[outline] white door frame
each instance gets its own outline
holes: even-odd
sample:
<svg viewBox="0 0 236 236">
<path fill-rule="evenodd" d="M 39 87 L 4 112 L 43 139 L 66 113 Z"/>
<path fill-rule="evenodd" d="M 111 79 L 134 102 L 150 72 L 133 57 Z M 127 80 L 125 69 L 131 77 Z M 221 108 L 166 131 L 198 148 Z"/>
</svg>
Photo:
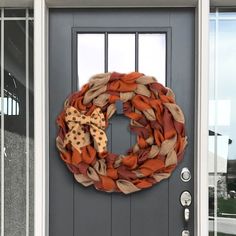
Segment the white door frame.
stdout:
<svg viewBox="0 0 236 236">
<path fill-rule="evenodd" d="M 35 175 L 34 194 L 35 198 L 34 203 L 34 211 L 35 215 L 34 224 L 34 236 L 49 236 L 49 211 L 48 213 L 49 205 L 49 186 L 48 182 L 49 177 L 48 164 L 49 155 L 48 138 L 49 137 L 48 116 L 49 112 L 48 107 L 48 9 L 49 7 L 45 0 L 34 0 L 34 62 L 35 110 L 34 127 L 35 137 L 34 141 L 35 145 Z M 195 236 L 208 236 L 208 170 L 206 161 L 208 154 L 208 47 L 208 40 L 209 8 L 209 0 L 198 0 L 195 5 L 196 9 L 196 99 L 196 108 L 195 141 L 195 169 L 195 203 Z M 189 6 L 190 1 L 182 0 L 181 7 Z M 166 7 L 173 7 L 173 2 L 165 0 Z M 68 1 L 64 0 L 65 4 Z M 172 3 L 168 5 L 168 2 Z M 57 5 L 52 7 L 58 7 Z"/>
</svg>

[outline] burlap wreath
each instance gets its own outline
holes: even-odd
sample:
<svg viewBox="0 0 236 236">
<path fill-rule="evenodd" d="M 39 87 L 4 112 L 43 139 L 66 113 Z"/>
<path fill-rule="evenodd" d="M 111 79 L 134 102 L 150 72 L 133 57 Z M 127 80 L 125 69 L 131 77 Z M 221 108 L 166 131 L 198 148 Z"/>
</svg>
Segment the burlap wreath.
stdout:
<svg viewBox="0 0 236 236">
<path fill-rule="evenodd" d="M 72 94 L 65 102 L 64 109 L 58 117 L 57 122 L 59 129 L 58 136 L 56 142 L 62 159 L 66 164 L 78 182 L 85 186 L 94 185 L 96 189 L 108 192 L 122 192 L 127 194 L 148 188 L 164 179 L 168 178 L 178 163 L 183 157 L 184 150 L 187 143 L 187 137 L 185 136 L 184 117 L 183 113 L 180 108 L 175 102 L 175 96 L 171 89 L 165 87 L 156 81 L 154 77 L 135 72 L 128 74 L 115 73 L 108 73 L 98 74 L 90 78 L 89 82 L 83 86 L 81 90 Z M 116 100 L 122 100 L 124 115 L 131 119 L 130 126 L 130 130 L 137 135 L 137 143 L 124 155 L 117 154 L 107 151 L 107 139 L 105 131 L 108 125 L 108 121 L 115 112 L 116 108 L 115 104 Z"/>
</svg>

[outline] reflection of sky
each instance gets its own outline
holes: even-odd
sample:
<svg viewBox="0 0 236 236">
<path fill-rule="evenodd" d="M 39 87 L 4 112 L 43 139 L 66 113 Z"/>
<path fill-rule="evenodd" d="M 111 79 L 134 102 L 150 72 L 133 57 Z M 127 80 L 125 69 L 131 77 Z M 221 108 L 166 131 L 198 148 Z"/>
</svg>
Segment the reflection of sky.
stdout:
<svg viewBox="0 0 236 236">
<path fill-rule="evenodd" d="M 213 19 L 210 24 L 210 86 L 209 84 L 210 89 L 209 94 L 212 101 L 216 95 L 217 100 L 222 100 L 230 102 L 230 109 L 227 113 L 225 110 L 225 107 L 221 107 L 217 112 L 220 116 L 225 118 L 225 121 L 229 120 L 230 124 L 226 125 L 227 121 L 223 124 L 218 123 L 217 132 L 223 135 L 228 135 L 231 140 L 232 138 L 232 144 L 229 145 L 229 159 L 236 159 L 236 95 L 236 20 L 218 20 L 218 32 L 215 32 L 217 27 Z M 210 111 L 209 119 L 213 120 L 214 113 Z M 214 132 L 214 127 L 210 126 L 210 127 Z"/>
<path fill-rule="evenodd" d="M 114 71 L 118 72 L 127 73 L 131 72 L 135 70 L 135 35 L 133 34 L 109 34 L 108 37 L 108 71 L 112 72 Z"/>
<path fill-rule="evenodd" d="M 220 173 L 227 173 L 227 167 L 228 149 L 228 141 L 229 137 L 227 136 L 218 136 L 217 141 L 217 172 Z M 215 147 L 214 143 L 215 141 L 214 136 L 210 136 L 209 139 L 209 147 L 208 166 L 208 172 L 210 173 L 214 173 L 215 169 L 215 157 L 214 153 L 215 151 Z"/>
<path fill-rule="evenodd" d="M 155 76 L 159 83 L 165 84 L 166 77 L 165 72 L 166 74 L 166 35 L 164 34 L 140 34 L 139 37 L 139 71 L 146 74 L 150 75 Z"/>
<path fill-rule="evenodd" d="M 90 77 L 91 76 L 95 74 L 104 72 L 104 34 L 80 34 L 78 37 L 77 41 L 78 45 L 77 49 L 78 69 L 79 86 L 80 88 L 86 83 L 87 83 Z"/>
</svg>

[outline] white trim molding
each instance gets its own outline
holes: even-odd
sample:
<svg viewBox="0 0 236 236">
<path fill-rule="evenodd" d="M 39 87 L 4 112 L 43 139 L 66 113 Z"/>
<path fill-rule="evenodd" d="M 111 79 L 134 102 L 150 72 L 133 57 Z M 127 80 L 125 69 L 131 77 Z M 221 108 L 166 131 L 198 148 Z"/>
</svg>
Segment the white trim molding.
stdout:
<svg viewBox="0 0 236 236">
<path fill-rule="evenodd" d="M 35 0 L 1 0 L 0 3 L 0 7 L 33 7 L 33 1 Z"/>
<path fill-rule="evenodd" d="M 4 226 L 5 224 L 4 213 L 5 197 L 4 199 L 5 185 L 5 172 L 5 163 L 4 159 L 5 157 L 4 138 L 5 131 L 4 128 L 4 112 L 1 112 L 1 157 L 1 231 L 0 235 L 4 235 Z M 4 11 L 5 10 L 1 9 L 1 54 L 1 79 L 1 101 L 5 100 L 4 99 L 4 63 L 4 21 L 2 20 L 4 17 Z M 1 102 L 1 111 L 4 111 L 4 102 Z"/>
<path fill-rule="evenodd" d="M 75 0 L 45 0 L 47 7 L 57 7 L 64 8 L 62 7 L 71 8 L 87 8 L 91 7 L 95 8 L 96 7 L 100 8 L 113 7 L 170 7 L 192 7 L 197 5 L 198 0 L 148 0 L 144 1 L 140 0 L 112 0 L 114 1 L 104 0 L 97 1 L 91 0 L 79 0 L 81 1 Z M 0 7 L 32 7 L 34 0 L 0 0 Z M 236 7 L 236 0 L 210 0 L 211 6 L 220 7 Z"/>
<path fill-rule="evenodd" d="M 47 68 L 48 62 L 47 47 L 48 37 L 47 39 L 48 21 L 48 9 L 44 0 L 34 0 L 34 109 L 34 147 L 35 159 L 34 172 L 35 170 L 34 179 L 34 217 L 34 236 L 48 236 L 48 219 L 49 215 L 48 198 L 49 193 L 48 174 L 48 139 L 49 135 L 48 108 L 48 72 Z"/>
<path fill-rule="evenodd" d="M 48 134 L 49 130 L 48 123 L 48 104 L 48 54 L 48 7 L 45 0 L 34 0 L 34 58 L 35 104 L 35 181 L 35 194 L 34 211 L 35 215 L 34 236 L 48 236 L 49 217 L 48 196 L 49 192 L 48 177 L 49 173 L 48 166 Z M 197 47 L 196 51 L 197 55 L 197 61 L 196 65 L 197 75 L 196 91 L 197 95 L 196 100 L 197 113 L 196 126 L 196 141 L 195 145 L 196 153 L 196 187 L 195 191 L 196 231 L 195 235 L 200 236 L 208 236 L 208 170 L 207 166 L 208 150 L 208 65 L 208 35 L 209 13 L 209 0 L 199 0 L 196 6 L 197 14 L 197 24 L 196 28 L 197 32 L 196 41 Z M 61 7 L 52 2 L 57 2 L 51 0 L 50 7 Z M 185 7 L 190 5 L 186 4 Z"/>
<path fill-rule="evenodd" d="M 197 226 L 196 228 L 198 236 L 208 236 L 208 163 L 208 99 L 209 101 L 208 92 L 208 81 L 209 55 L 209 20 L 210 4 L 209 0 L 199 0 L 198 3 L 197 32 L 197 53 L 198 51 L 197 58 L 198 58 L 197 63 L 197 97 L 196 102 L 197 100 L 196 133 L 196 141 L 195 145 L 196 151 L 196 162 L 197 166 L 196 171 L 196 182 L 195 184 L 197 201 L 195 205 L 196 217 L 196 222 Z"/>
</svg>

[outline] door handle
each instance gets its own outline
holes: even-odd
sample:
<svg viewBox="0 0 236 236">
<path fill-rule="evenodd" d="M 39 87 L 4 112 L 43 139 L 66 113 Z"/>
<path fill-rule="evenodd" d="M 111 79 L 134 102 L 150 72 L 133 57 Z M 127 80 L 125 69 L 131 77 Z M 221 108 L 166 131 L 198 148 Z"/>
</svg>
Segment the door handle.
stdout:
<svg viewBox="0 0 236 236">
<path fill-rule="evenodd" d="M 183 230 L 182 232 L 182 236 L 190 236 L 190 234 L 189 230 Z"/>
<path fill-rule="evenodd" d="M 192 199 L 191 195 L 189 191 L 183 191 L 180 196 L 180 200 L 182 207 L 183 205 L 184 212 L 183 210 L 184 226 L 184 230 L 182 232 L 182 236 L 190 236 L 190 230 L 189 232 L 188 228 L 190 217 L 190 211 L 189 206 L 191 205 Z"/>
<path fill-rule="evenodd" d="M 190 212 L 189 208 L 185 208 L 184 211 L 184 219 L 187 224 L 189 221 L 190 216 Z"/>
</svg>

